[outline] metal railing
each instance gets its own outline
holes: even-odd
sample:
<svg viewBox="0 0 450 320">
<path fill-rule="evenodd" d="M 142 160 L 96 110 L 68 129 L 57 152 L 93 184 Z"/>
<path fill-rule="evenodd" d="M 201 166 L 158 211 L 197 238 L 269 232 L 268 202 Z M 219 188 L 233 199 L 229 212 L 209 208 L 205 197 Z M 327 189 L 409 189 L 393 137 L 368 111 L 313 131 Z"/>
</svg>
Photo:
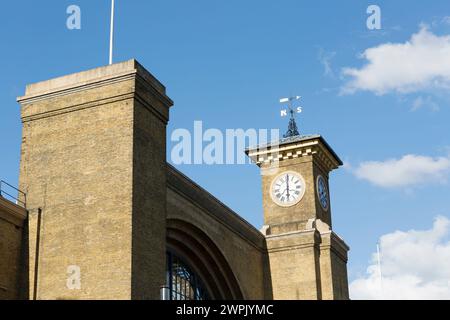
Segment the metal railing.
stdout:
<svg viewBox="0 0 450 320">
<path fill-rule="evenodd" d="M 16 204 L 26 208 L 26 194 L 20 190 L 16 188 L 10 184 L 2 180 L 0 180 L 0 196 L 13 202 Z M 15 196 L 10 193 L 16 193 L 16 195 Z"/>
</svg>

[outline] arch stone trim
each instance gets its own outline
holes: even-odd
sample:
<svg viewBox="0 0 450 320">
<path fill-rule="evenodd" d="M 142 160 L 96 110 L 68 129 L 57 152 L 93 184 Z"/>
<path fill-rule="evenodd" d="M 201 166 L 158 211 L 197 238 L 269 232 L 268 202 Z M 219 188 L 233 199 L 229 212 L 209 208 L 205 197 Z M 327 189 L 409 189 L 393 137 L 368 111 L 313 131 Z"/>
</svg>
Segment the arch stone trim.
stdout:
<svg viewBox="0 0 450 320">
<path fill-rule="evenodd" d="M 244 299 L 240 286 L 230 266 L 223 255 L 220 250 L 210 238 L 201 230 L 188 222 L 178 219 L 168 219 L 166 228 L 167 248 L 173 251 L 188 263 L 200 276 L 208 289 L 212 299 L 223 300 L 240 300 Z"/>
</svg>

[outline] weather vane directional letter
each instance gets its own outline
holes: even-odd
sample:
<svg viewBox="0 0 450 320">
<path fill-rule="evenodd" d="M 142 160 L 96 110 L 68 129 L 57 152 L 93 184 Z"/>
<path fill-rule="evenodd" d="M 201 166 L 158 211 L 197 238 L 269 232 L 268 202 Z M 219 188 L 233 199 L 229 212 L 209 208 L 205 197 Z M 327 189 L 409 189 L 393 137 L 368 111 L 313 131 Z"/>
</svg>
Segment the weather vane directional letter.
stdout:
<svg viewBox="0 0 450 320">
<path fill-rule="evenodd" d="M 289 111 L 290 115 L 290 118 L 288 128 L 288 130 L 284 136 L 284 138 L 299 136 L 300 134 L 298 130 L 297 125 L 295 119 L 295 113 L 301 113 L 302 111 L 302 107 L 300 106 L 295 107 L 294 104 L 295 101 L 298 101 L 302 98 L 299 96 L 295 96 L 293 97 L 280 99 L 280 103 L 283 104 L 287 104 L 287 109 L 285 109 L 281 110 L 281 117 L 286 117 Z"/>
</svg>

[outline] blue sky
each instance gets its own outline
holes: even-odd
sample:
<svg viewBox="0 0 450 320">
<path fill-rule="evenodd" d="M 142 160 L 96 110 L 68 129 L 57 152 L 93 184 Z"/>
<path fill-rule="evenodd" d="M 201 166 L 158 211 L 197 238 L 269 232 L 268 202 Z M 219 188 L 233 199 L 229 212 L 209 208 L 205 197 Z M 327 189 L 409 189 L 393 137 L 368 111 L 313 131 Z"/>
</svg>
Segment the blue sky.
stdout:
<svg viewBox="0 0 450 320">
<path fill-rule="evenodd" d="M 350 244 L 349 276 L 351 281 L 366 277 L 366 270 L 380 237 L 398 230 L 430 230 L 436 216 L 450 217 L 450 207 L 447 162 L 450 152 L 450 114 L 449 73 L 433 71 L 433 61 L 443 66 L 438 57 L 428 55 L 427 45 L 436 46 L 446 52 L 450 27 L 450 5 L 448 0 L 418 1 L 294 1 L 243 1 L 117 0 L 115 62 L 135 58 L 156 76 L 167 88 L 168 95 L 174 100 L 167 136 L 176 128 L 192 129 L 194 120 L 202 120 L 205 128 L 279 128 L 285 130 L 287 122 L 279 117 L 278 99 L 291 93 L 302 95 L 304 111 L 298 122 L 301 133 L 321 133 L 347 165 L 332 173 L 330 185 L 334 230 Z M 21 135 L 21 127 L 16 97 L 22 95 L 26 84 L 108 64 L 109 0 L 73 0 L 69 1 L 18 1 L 1 3 L 0 12 L 0 88 L 0 178 L 17 185 Z M 259 228 L 262 224 L 262 200 L 259 169 L 252 165 L 182 165 L 181 170 Z M 422 31 L 416 46 L 406 48 L 408 58 L 417 55 L 406 67 L 419 72 L 417 82 L 411 82 L 401 65 L 406 63 L 404 58 L 385 70 L 390 54 L 399 53 L 395 44 L 403 44 Z M 367 30 L 367 6 L 375 3 L 381 7 L 382 30 Z M 68 30 L 66 8 L 72 4 L 80 6 L 82 14 L 82 30 Z M 373 53 L 386 59 L 380 65 L 374 64 L 372 69 L 364 69 L 371 61 L 361 56 L 365 50 L 392 43 Z M 384 173 L 389 181 L 384 183 L 379 179 Z M 405 172 L 393 177 L 390 170 Z M 348 74 L 345 67 L 361 72 Z M 367 81 L 375 77 L 375 83 Z"/>
</svg>

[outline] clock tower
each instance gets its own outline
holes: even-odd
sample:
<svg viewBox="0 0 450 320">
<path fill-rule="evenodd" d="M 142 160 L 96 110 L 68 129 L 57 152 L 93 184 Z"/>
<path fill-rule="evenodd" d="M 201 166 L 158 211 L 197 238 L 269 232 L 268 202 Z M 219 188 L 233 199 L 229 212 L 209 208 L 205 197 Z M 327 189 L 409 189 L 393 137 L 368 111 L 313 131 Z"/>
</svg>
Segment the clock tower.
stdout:
<svg viewBox="0 0 450 320">
<path fill-rule="evenodd" d="M 349 246 L 333 231 L 329 190 L 329 182 L 330 172 L 343 164 L 321 135 L 299 135 L 292 115 L 289 130 L 284 139 L 270 144 L 246 150 L 247 155 L 260 167 L 262 179 L 264 222 L 263 232 L 266 237 L 273 295 L 273 299 L 349 299 L 346 261 Z"/>
</svg>

